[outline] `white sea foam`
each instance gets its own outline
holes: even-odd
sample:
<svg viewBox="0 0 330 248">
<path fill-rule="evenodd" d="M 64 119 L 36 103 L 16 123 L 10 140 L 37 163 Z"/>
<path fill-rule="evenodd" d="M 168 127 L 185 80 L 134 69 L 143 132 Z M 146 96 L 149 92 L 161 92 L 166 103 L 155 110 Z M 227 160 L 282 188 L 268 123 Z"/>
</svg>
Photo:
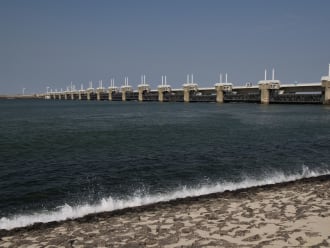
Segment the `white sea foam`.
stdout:
<svg viewBox="0 0 330 248">
<path fill-rule="evenodd" d="M 136 195 L 127 199 L 118 199 L 111 197 L 104 198 L 95 204 L 87 204 L 75 206 L 71 206 L 67 204 L 58 208 L 56 211 L 41 212 L 29 215 L 19 215 L 8 218 L 3 216 L 0 220 L 0 229 L 11 229 L 17 227 L 21 227 L 30 225 L 39 222 L 47 223 L 45 222 L 57 221 L 76 218 L 84 216 L 88 214 L 139 206 L 164 201 L 168 201 L 173 199 L 204 195 L 212 193 L 221 192 L 228 190 L 233 191 L 239 189 L 257 186 L 273 184 L 284 182 L 293 181 L 304 178 L 313 177 L 330 174 L 330 170 L 311 170 L 307 167 L 304 167 L 300 173 L 289 175 L 279 172 L 260 180 L 247 178 L 239 182 L 225 182 L 217 183 L 195 187 L 181 187 L 174 191 L 166 193 L 149 195 Z"/>
</svg>

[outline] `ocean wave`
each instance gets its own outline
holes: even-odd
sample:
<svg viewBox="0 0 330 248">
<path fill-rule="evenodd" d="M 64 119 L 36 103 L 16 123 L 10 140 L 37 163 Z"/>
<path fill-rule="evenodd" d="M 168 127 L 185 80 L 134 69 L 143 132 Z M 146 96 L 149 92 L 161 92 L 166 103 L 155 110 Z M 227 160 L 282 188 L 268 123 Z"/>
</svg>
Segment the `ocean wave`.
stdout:
<svg viewBox="0 0 330 248">
<path fill-rule="evenodd" d="M 286 175 L 282 172 L 278 172 L 267 176 L 262 179 L 256 179 L 246 178 L 239 182 L 222 182 L 199 186 L 197 187 L 189 187 L 183 186 L 171 192 L 166 193 L 146 195 L 142 193 L 137 193 L 133 196 L 126 199 L 114 198 L 110 196 L 102 199 L 98 202 L 94 204 L 85 204 L 76 206 L 72 206 L 65 204 L 59 207 L 54 211 L 44 211 L 26 215 L 18 215 L 7 218 L 3 216 L 0 220 L 0 229 L 12 229 L 18 227 L 22 227 L 34 224 L 40 222 L 44 223 L 48 222 L 57 221 L 82 217 L 89 214 L 116 210 L 131 207 L 133 207 L 171 200 L 181 198 L 197 196 L 226 191 L 227 190 L 232 191 L 249 187 L 267 185 L 298 180 L 303 178 L 307 178 L 330 174 L 330 171 L 326 169 L 312 170 L 305 166 L 303 166 L 301 171 L 298 173 L 290 175 Z"/>
</svg>

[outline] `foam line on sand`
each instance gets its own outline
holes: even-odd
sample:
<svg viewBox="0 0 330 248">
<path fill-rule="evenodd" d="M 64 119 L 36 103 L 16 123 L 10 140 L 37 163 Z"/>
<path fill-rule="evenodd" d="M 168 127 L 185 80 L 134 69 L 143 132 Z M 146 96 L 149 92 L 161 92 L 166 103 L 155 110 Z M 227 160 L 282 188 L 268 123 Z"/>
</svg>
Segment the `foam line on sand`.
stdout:
<svg viewBox="0 0 330 248">
<path fill-rule="evenodd" d="M 183 186 L 173 190 L 173 191 L 156 194 L 149 194 L 146 192 L 141 192 L 139 191 L 130 196 L 123 198 L 115 198 L 111 196 L 103 198 L 98 202 L 92 204 L 86 203 L 73 206 L 66 204 L 59 206 L 54 210 L 47 211 L 45 210 L 32 213 L 0 218 L 0 229 L 9 229 L 31 225 L 35 223 L 43 222 L 43 223 L 79 218 L 91 214 L 110 211 L 132 207 L 147 205 L 159 202 L 169 201 L 174 199 L 198 196 L 221 192 L 228 190 L 233 191 L 240 189 L 256 186 L 266 185 L 298 180 L 298 179 L 330 174 L 330 171 L 326 169 L 311 170 L 307 167 L 303 166 L 301 171 L 299 171 L 294 174 L 287 175 L 282 172 L 276 172 L 268 175 L 264 175 L 261 179 L 255 179 L 247 177 L 237 182 L 228 182 L 224 181 L 203 185 L 197 185 L 194 187 L 189 187 Z"/>
<path fill-rule="evenodd" d="M 303 247 L 315 245 L 319 247 L 330 247 L 330 239 L 330 175 L 307 178 L 291 182 L 249 188 L 175 200 L 108 212 L 93 214 L 77 219 L 58 222 L 42 223 L 31 226 L 9 230 L 0 230 L 0 247 L 9 247 L 41 245 L 68 246 L 77 247 L 81 246 L 102 247 L 111 245 L 111 247 L 188 247 L 192 246 L 199 247 L 204 245 L 218 247 L 279 247 L 288 246 Z"/>
</svg>

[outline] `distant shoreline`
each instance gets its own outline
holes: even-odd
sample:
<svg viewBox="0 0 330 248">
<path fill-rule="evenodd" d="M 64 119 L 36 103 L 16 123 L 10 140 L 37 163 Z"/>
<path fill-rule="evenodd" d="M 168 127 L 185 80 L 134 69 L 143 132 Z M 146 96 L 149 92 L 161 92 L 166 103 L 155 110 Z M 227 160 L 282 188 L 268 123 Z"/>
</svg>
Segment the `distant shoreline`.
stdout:
<svg viewBox="0 0 330 248">
<path fill-rule="evenodd" d="M 34 95 L 0 95 L 0 99 L 44 99 L 43 97 L 36 94 L 32 94 Z"/>
</svg>

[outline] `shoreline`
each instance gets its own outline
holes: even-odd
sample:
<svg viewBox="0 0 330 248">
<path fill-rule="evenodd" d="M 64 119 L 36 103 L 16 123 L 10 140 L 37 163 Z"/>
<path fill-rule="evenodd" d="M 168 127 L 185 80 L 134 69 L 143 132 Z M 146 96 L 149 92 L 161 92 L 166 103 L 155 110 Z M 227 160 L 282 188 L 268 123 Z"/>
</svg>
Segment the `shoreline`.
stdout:
<svg viewBox="0 0 330 248">
<path fill-rule="evenodd" d="M 16 99 L 14 100 L 21 99 L 43 99 L 43 97 L 37 94 L 34 94 L 30 95 L 0 95 L 0 100 L 11 100 Z"/>
<path fill-rule="evenodd" d="M 239 246 L 294 245 L 299 246 L 325 244 L 330 245 L 330 228 L 319 229 L 330 226 L 330 195 L 327 191 L 330 186 L 330 175 L 306 178 L 293 181 L 259 186 L 192 197 L 177 199 L 169 201 L 105 212 L 90 214 L 80 218 L 44 223 L 36 223 L 30 226 L 15 228 L 10 230 L 0 229 L 0 246 L 8 247 L 13 246 L 40 244 L 45 245 L 50 244 L 67 246 L 71 241 L 73 245 L 84 245 L 102 246 L 111 244 L 114 248 L 130 244 L 136 247 L 172 247 L 188 245 L 200 246 L 205 244 L 219 246 Z M 320 225 L 318 229 L 315 224 Z"/>
</svg>

